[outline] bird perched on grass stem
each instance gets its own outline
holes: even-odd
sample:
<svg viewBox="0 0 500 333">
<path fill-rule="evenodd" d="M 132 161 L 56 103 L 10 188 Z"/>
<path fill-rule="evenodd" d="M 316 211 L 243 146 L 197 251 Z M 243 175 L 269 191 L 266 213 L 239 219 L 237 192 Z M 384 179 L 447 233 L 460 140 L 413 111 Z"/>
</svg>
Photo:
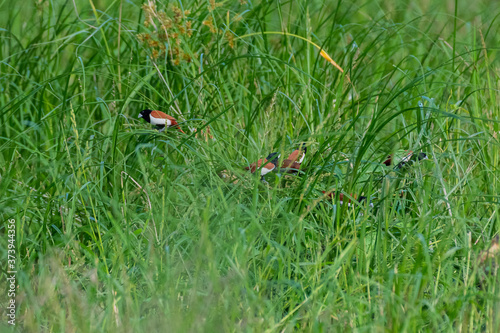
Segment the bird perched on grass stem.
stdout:
<svg viewBox="0 0 500 333">
<path fill-rule="evenodd" d="M 405 167 L 405 166 L 409 166 L 413 164 L 417 161 L 420 161 L 428 159 L 427 155 L 425 153 L 421 152 L 418 154 L 412 154 L 410 158 L 402 161 L 396 165 L 395 169 L 398 170 L 399 170 Z"/>
<path fill-rule="evenodd" d="M 280 156 L 278 153 L 271 153 L 264 159 L 260 159 L 256 162 L 245 168 L 245 169 L 251 171 L 249 172 L 254 173 L 260 168 L 261 168 L 260 174 L 261 176 L 261 180 L 264 180 L 264 176 L 272 171 L 277 167 L 277 163 Z"/>
<path fill-rule="evenodd" d="M 424 160 L 428 158 L 426 154 L 422 152 L 418 153 L 419 154 L 414 154 L 413 151 L 404 151 L 403 154 L 401 152 L 399 153 L 389 155 L 383 163 L 383 164 L 387 166 L 391 166 L 394 162 L 394 160 L 400 161 L 395 165 L 394 170 L 396 171 L 402 169 L 403 167 L 411 165 L 417 161 L 419 161 Z"/>
<path fill-rule="evenodd" d="M 159 131 L 160 132 L 164 131 L 166 126 L 168 128 L 173 126 L 177 128 L 180 132 L 185 133 L 180 127 L 177 122 L 175 118 L 172 117 L 161 111 L 145 109 L 139 113 L 138 118 L 142 118 L 149 123 L 156 126 Z"/>
</svg>

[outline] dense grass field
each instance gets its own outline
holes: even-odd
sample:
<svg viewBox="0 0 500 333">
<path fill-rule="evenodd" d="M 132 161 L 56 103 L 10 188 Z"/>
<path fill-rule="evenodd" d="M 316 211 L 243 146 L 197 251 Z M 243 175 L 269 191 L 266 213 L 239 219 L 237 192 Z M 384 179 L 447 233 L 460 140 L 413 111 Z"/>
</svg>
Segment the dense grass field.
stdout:
<svg viewBox="0 0 500 333">
<path fill-rule="evenodd" d="M 11 329 L 22 332 L 241 332 L 423 331 L 498 332 L 500 328 L 500 280 L 497 275 L 500 192 L 500 8 L 496 1 L 431 0 L 365 1 L 233 1 L 57 0 L 1 1 L 0 8 L 0 233 L 2 332 Z M 274 151 L 283 159 L 305 141 L 308 150 L 299 175 L 272 173 L 262 182 L 243 168 Z M 162 110 L 177 119 L 186 135 L 172 128 L 160 133 L 137 116 L 145 108 Z M 7 323 L 9 244 L 15 244 L 16 288 L 16 327 Z M 428 158 L 398 170 L 382 163 L 388 155 L 403 150 L 426 153 Z M 365 202 L 339 205 L 339 194 L 368 196 L 374 207 Z M 336 190 L 337 198 L 328 198 L 322 191 Z M 8 231 L 11 220 L 15 225 L 15 239 Z"/>
</svg>

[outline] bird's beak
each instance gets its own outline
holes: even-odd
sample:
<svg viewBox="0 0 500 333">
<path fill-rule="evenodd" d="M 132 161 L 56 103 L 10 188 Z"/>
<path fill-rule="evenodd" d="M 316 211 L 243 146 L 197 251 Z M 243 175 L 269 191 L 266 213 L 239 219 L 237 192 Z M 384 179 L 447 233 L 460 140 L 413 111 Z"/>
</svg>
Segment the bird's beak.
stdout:
<svg viewBox="0 0 500 333">
<path fill-rule="evenodd" d="M 143 117 L 141 113 L 140 115 L 139 113 L 138 118 L 142 118 Z"/>
</svg>

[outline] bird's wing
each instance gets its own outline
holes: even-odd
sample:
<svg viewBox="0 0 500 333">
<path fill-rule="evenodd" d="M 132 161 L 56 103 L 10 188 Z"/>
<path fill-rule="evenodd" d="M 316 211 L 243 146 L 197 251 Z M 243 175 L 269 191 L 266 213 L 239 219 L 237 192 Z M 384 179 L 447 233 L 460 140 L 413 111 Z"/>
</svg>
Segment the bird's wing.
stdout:
<svg viewBox="0 0 500 333">
<path fill-rule="evenodd" d="M 247 170 L 250 170 L 252 174 L 253 173 L 259 168 L 260 168 L 263 162 L 263 159 L 259 159 L 258 161 L 253 163 L 248 167 L 244 168 Z M 264 159 L 265 163 L 266 162 L 268 161 Z"/>
<path fill-rule="evenodd" d="M 175 118 L 163 112 L 156 110 L 157 111 L 152 111 L 150 115 L 151 121 L 152 124 L 159 125 L 165 125 L 169 127 L 171 126 L 178 125 L 178 123 Z M 186 133 L 178 126 L 177 127 L 182 133 Z"/>
<path fill-rule="evenodd" d="M 177 124 L 177 122 L 175 118 L 171 116 L 167 115 L 166 114 L 166 118 L 171 121 L 172 121 L 172 124 Z"/>
<path fill-rule="evenodd" d="M 393 163 L 392 162 L 393 155 L 391 154 L 392 155 L 388 155 L 386 159 L 383 163 L 384 165 L 389 166 Z"/>
<path fill-rule="evenodd" d="M 152 111 L 150 115 L 151 116 L 158 119 L 168 119 L 170 116 L 165 113 L 161 111 L 155 110 L 156 111 Z"/>
<path fill-rule="evenodd" d="M 408 163 L 414 163 L 412 162 L 413 156 L 413 151 L 404 151 L 404 153 L 403 153 L 399 163 L 396 165 L 394 169 L 397 170 L 401 169 L 402 168 Z"/>
<path fill-rule="evenodd" d="M 401 162 L 405 162 L 405 163 L 409 161 L 411 160 L 409 159 L 411 159 L 413 155 L 413 151 L 405 151 L 403 157 L 401 158 Z"/>
<path fill-rule="evenodd" d="M 256 168 L 256 163 L 252 163 L 252 164 L 249 165 L 251 166 L 245 167 L 246 170 L 250 170 L 251 173 L 255 172 Z"/>
<path fill-rule="evenodd" d="M 301 165 L 299 162 L 292 161 L 292 160 L 287 159 L 283 161 L 283 162 L 280 169 L 284 172 L 289 172 L 293 173 L 298 171 L 300 169 Z"/>
<path fill-rule="evenodd" d="M 268 163 L 264 165 L 264 166 L 261 170 L 261 176 L 263 176 L 268 173 L 272 171 L 276 166 L 272 163 Z M 266 159 L 264 163 L 268 161 Z"/>
<path fill-rule="evenodd" d="M 268 169 L 274 169 L 275 167 L 276 166 L 272 163 L 266 163 L 264 167 Z"/>
<path fill-rule="evenodd" d="M 289 155 L 287 159 L 291 161 L 296 161 L 298 158 L 301 151 L 300 150 L 296 150 L 294 151 Z"/>
<path fill-rule="evenodd" d="M 167 121 L 169 116 L 166 114 L 160 111 L 152 111 L 150 115 L 150 123 L 154 125 L 165 125 Z"/>
</svg>

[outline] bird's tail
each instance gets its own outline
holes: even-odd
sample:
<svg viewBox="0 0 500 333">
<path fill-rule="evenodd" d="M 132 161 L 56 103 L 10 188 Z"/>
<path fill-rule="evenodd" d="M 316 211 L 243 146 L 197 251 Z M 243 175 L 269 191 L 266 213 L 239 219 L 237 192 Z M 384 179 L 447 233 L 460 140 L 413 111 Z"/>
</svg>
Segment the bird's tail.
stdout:
<svg viewBox="0 0 500 333">
<path fill-rule="evenodd" d="M 176 125 L 177 129 L 184 134 L 186 134 L 181 128 L 179 125 Z"/>
</svg>

